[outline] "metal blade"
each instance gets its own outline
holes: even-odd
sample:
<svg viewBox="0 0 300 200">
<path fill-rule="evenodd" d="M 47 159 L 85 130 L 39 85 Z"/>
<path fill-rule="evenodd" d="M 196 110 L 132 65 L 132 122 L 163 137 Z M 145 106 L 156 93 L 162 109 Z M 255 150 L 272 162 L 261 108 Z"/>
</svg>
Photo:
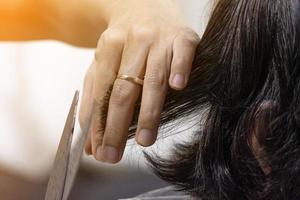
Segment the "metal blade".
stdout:
<svg viewBox="0 0 300 200">
<path fill-rule="evenodd" d="M 80 131 L 79 129 L 78 137 L 74 146 L 72 146 L 72 150 L 70 156 L 68 170 L 66 180 L 65 189 L 63 197 L 63 200 L 67 200 L 68 198 L 74 182 L 79 166 L 83 152 L 84 148 L 87 138 L 90 126 L 92 119 L 92 115 L 94 106 L 92 105 L 89 111 L 87 122 L 84 127 L 81 127 Z"/>
<path fill-rule="evenodd" d="M 76 110 L 78 102 L 79 97 L 79 93 L 80 92 L 76 91 L 75 95 L 74 95 L 70 110 L 67 118 L 63 132 L 55 158 L 53 169 L 50 176 L 47 188 L 46 197 L 45 195 L 45 200 L 61 200 L 63 197 L 68 169 L 71 146 L 74 128 L 76 114 Z"/>
</svg>

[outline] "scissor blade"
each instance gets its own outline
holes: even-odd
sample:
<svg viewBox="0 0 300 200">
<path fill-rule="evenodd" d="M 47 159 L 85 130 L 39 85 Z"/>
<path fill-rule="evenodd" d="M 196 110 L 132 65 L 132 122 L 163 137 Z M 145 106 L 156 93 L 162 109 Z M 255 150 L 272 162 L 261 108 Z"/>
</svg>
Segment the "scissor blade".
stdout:
<svg viewBox="0 0 300 200">
<path fill-rule="evenodd" d="M 74 96 L 71 107 L 67 118 L 63 132 L 55 158 L 54 164 L 49 180 L 46 193 L 45 200 L 61 200 L 63 196 L 65 185 L 69 160 L 70 151 L 71 147 L 74 128 L 76 114 L 76 110 L 78 102 L 79 97 L 79 93 L 77 90 Z"/>
<path fill-rule="evenodd" d="M 65 189 L 63 197 L 63 200 L 67 200 L 71 191 L 74 182 L 79 166 L 83 151 L 86 141 L 90 126 L 92 119 L 92 114 L 94 109 L 94 105 L 92 104 L 91 108 L 89 109 L 87 123 L 84 124 L 79 131 L 78 136 L 76 142 L 72 147 L 70 154 L 68 169 L 67 175 L 65 183 Z"/>
</svg>

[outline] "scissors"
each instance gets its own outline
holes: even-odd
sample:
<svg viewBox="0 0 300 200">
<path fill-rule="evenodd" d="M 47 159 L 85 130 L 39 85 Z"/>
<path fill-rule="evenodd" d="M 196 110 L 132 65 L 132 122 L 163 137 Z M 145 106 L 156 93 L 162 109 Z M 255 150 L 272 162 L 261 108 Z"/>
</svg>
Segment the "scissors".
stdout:
<svg viewBox="0 0 300 200">
<path fill-rule="evenodd" d="M 53 167 L 48 183 L 45 200 L 67 200 L 77 173 L 87 136 L 91 120 L 91 115 L 90 113 L 88 121 L 84 127 L 78 131 L 78 140 L 74 143 L 73 138 L 75 128 L 76 116 L 78 101 L 80 92 L 76 91 L 69 111 L 62 135 L 60 140 Z"/>
</svg>

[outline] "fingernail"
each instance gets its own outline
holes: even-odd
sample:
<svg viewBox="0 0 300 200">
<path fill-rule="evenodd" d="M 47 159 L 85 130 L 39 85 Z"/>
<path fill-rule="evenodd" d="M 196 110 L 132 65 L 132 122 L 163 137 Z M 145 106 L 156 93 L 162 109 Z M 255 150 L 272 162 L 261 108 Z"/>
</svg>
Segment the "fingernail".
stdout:
<svg viewBox="0 0 300 200">
<path fill-rule="evenodd" d="M 172 85 L 175 86 L 177 88 L 183 88 L 185 84 L 185 79 L 183 75 L 179 74 L 175 74 L 174 78 L 173 76 Z"/>
<path fill-rule="evenodd" d="M 103 158 L 102 160 L 109 163 L 115 163 L 119 161 L 119 153 L 117 149 L 113 147 L 109 146 L 105 146 L 102 153 L 102 158 Z"/>
<path fill-rule="evenodd" d="M 152 131 L 148 129 L 142 129 L 139 133 L 138 137 L 138 141 L 141 145 L 145 146 L 149 146 L 153 144 L 154 142 L 154 136 L 155 138 L 153 131 Z"/>
</svg>

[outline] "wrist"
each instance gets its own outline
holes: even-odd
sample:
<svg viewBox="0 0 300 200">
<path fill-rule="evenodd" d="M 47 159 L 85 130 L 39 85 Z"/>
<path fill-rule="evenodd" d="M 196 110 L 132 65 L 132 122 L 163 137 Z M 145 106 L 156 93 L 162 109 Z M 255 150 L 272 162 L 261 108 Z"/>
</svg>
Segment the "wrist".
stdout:
<svg viewBox="0 0 300 200">
<path fill-rule="evenodd" d="M 45 2 L 44 4 L 48 13 L 47 20 L 54 31 L 55 39 L 64 41 L 72 44 L 81 46 L 92 47 L 96 46 L 97 41 L 100 35 L 107 27 L 108 22 L 110 19 L 111 7 L 114 1 L 115 0 L 48 0 L 40 0 Z"/>
<path fill-rule="evenodd" d="M 177 19 L 172 19 L 178 23 L 185 23 L 186 21 L 181 9 L 179 7 L 177 1 L 173 0 L 116 0 L 114 5 L 109 16 L 108 24 L 113 24 L 120 21 L 120 19 L 125 18 L 134 20 L 134 22 L 141 20 L 147 21 L 147 17 L 150 20 L 160 19 L 167 20 L 171 19 L 165 19 L 160 15 L 166 16 L 173 15 Z M 136 18 L 137 14 L 141 16 L 140 18 Z M 159 21 L 155 22 L 159 24 Z M 126 20 L 129 21 L 131 20 Z"/>
</svg>

